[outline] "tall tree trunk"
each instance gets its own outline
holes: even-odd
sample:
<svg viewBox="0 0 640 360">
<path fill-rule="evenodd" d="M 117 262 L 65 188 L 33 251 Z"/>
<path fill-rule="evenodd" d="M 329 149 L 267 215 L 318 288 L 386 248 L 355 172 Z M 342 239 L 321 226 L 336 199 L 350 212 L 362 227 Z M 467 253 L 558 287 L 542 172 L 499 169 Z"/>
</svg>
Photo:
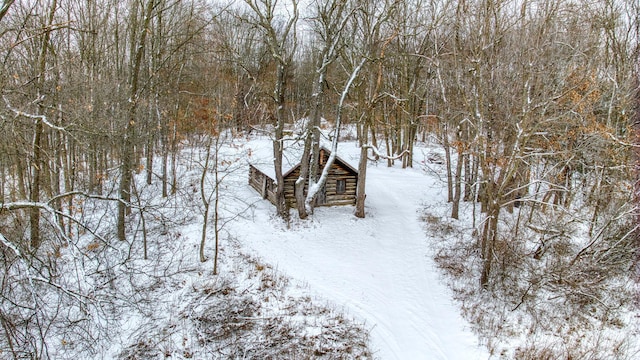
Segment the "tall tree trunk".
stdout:
<svg viewBox="0 0 640 360">
<path fill-rule="evenodd" d="M 162 163 L 162 197 L 168 197 L 169 173 L 171 171 L 172 178 L 171 187 L 171 193 L 174 194 L 177 189 L 176 174 L 176 168 L 175 164 L 177 148 L 177 130 L 175 122 L 172 124 L 168 122 L 166 118 L 162 119 L 160 128 L 161 132 L 162 152 L 163 150 Z M 184 57 L 183 60 L 175 80 L 176 87 L 181 81 L 184 68 Z M 177 98 L 175 104 L 172 117 L 177 118 L 180 112 L 180 103 L 179 98 Z M 169 170 L 169 155 L 171 152 L 171 167 Z"/>
<path fill-rule="evenodd" d="M 27 186 L 26 171 L 23 163 L 23 159 L 15 156 L 15 160 L 17 176 L 17 180 L 18 196 L 20 198 L 26 198 L 28 193 L 27 190 Z M 15 200 L 15 197 L 11 199 L 11 200 Z"/>
<path fill-rule="evenodd" d="M 483 265 L 480 280 L 480 286 L 485 289 L 488 288 L 491 274 L 494 254 L 495 243 L 498 231 L 498 221 L 500 206 L 496 204 L 491 204 L 489 207 L 482 235 L 481 246 Z"/>
<path fill-rule="evenodd" d="M 367 144 L 362 144 L 360 151 L 360 158 L 358 168 L 358 172 L 356 194 L 356 205 L 355 216 L 359 218 L 365 218 L 365 209 L 366 191 L 365 193 L 366 181 L 367 166 L 368 156 L 367 158 L 368 151 L 368 147 L 363 146 Z M 366 124 L 363 133 L 365 134 L 367 133 Z M 363 140 L 366 142 L 366 136 Z"/>
<path fill-rule="evenodd" d="M 177 181 L 177 155 L 179 148 L 178 134 L 177 125 L 174 123 L 172 127 L 171 140 L 171 194 L 174 195 L 177 191 L 178 186 Z"/>
<path fill-rule="evenodd" d="M 216 151 L 214 157 L 214 179 L 215 183 L 214 196 L 215 196 L 214 203 L 214 244 L 214 253 L 213 272 L 214 276 L 218 274 L 218 266 L 220 235 L 220 225 L 219 208 L 220 192 L 221 180 L 218 166 L 219 160 L 219 155 L 220 143 L 219 145 L 220 138 L 216 138 Z"/>
<path fill-rule="evenodd" d="M 304 189 L 309 182 L 310 170 L 313 177 L 310 181 L 315 181 L 315 174 L 317 174 L 317 151 L 318 147 L 316 141 L 319 141 L 320 112 L 322 105 L 322 95 L 324 83 L 324 75 L 326 70 L 326 66 L 319 74 L 314 84 L 312 96 L 313 100 L 312 106 L 313 106 L 311 118 L 307 121 L 305 138 L 303 152 L 300 164 L 300 173 L 295 185 L 295 189 L 296 205 L 300 219 L 305 219 L 308 215 L 308 211 L 312 211 L 312 209 L 307 209 L 305 202 L 306 195 Z"/>
<path fill-rule="evenodd" d="M 146 170 L 146 181 L 147 185 L 151 185 L 153 178 L 153 170 L 154 148 L 155 137 L 152 130 L 149 134 L 149 138 L 147 139 L 145 151 L 146 158 L 146 162 L 145 166 Z"/>
<path fill-rule="evenodd" d="M 209 169 L 209 165 L 211 158 L 211 146 L 213 142 L 211 136 L 207 143 L 206 147 L 205 162 L 202 169 L 200 180 L 200 191 L 201 199 L 204 209 L 202 228 L 201 239 L 199 249 L 199 256 L 200 262 L 205 262 L 206 258 L 204 254 L 204 250 L 207 236 L 207 231 L 209 219 L 210 203 L 210 197 L 207 193 L 205 187 L 207 174 Z M 217 165 L 217 160 L 214 164 L 215 168 Z"/>
<path fill-rule="evenodd" d="M 126 240 L 125 225 L 126 216 L 130 211 L 129 204 L 131 200 L 131 192 L 132 174 L 135 158 L 135 154 L 134 139 L 136 135 L 136 117 L 139 98 L 139 79 L 142 60 L 145 50 L 146 37 L 149 30 L 151 20 L 151 16 L 155 5 L 155 0 L 147 0 L 142 27 L 139 32 L 135 31 L 132 34 L 131 50 L 130 53 L 133 60 L 130 71 L 128 108 L 127 115 L 127 120 L 123 142 L 121 173 L 121 179 L 119 188 L 120 200 L 118 204 L 117 235 L 119 240 Z M 137 22 L 137 4 L 134 2 L 134 8 L 132 12 L 132 22 Z"/>
<path fill-rule="evenodd" d="M 351 87 L 367 60 L 365 57 L 355 67 L 352 71 L 349 79 L 345 85 L 337 105 L 335 121 L 335 131 L 330 151 L 331 152 L 325 164 L 324 165 L 317 183 L 310 182 L 307 196 L 305 202 L 309 204 L 315 201 L 317 194 L 324 190 L 329 173 L 329 170 L 333 164 L 336 158 L 342 123 L 342 116 L 346 99 Z"/>
<path fill-rule="evenodd" d="M 249 92 L 252 79 L 251 75 L 247 73 L 247 74 L 238 75 L 239 79 L 236 85 L 237 87 L 235 95 L 235 99 L 233 107 L 233 120 L 234 126 L 237 132 L 240 132 L 249 129 L 248 117 L 246 103 L 245 99 Z"/>
<path fill-rule="evenodd" d="M 58 194 L 62 193 L 62 184 L 65 183 L 64 193 L 67 189 L 66 181 L 62 180 L 66 176 L 66 172 L 64 170 L 63 164 L 66 158 L 66 145 L 64 139 L 63 134 L 59 133 L 57 134 L 52 134 L 52 145 L 54 156 L 52 164 L 53 168 L 51 172 L 52 180 L 52 194 Z M 53 206 L 61 214 L 63 210 L 62 205 L 62 199 L 55 199 Z M 61 229 L 65 228 L 64 216 L 58 216 L 58 222 Z"/>
<path fill-rule="evenodd" d="M 168 137 L 165 130 L 163 125 L 162 136 L 162 162 L 161 166 L 162 188 L 162 197 L 165 198 L 168 196 L 168 166 L 169 150 Z"/>
<path fill-rule="evenodd" d="M 34 203 L 39 202 L 40 198 L 41 170 L 43 165 L 42 156 L 41 145 L 43 133 L 43 125 L 41 119 L 36 120 L 32 153 L 33 151 L 32 172 L 32 180 L 30 196 L 30 201 Z M 40 239 L 40 230 L 39 226 L 40 222 L 40 209 L 36 207 L 32 207 L 30 210 L 30 226 L 31 248 L 34 252 L 39 248 L 41 240 Z"/>
<path fill-rule="evenodd" d="M 270 1 L 244 0 L 245 4 L 251 8 L 256 18 L 255 25 L 261 28 L 265 33 L 265 42 L 271 51 L 271 55 L 276 64 L 276 76 L 273 96 L 275 108 L 275 114 L 274 123 L 275 133 L 273 141 L 274 169 L 276 180 L 275 202 L 278 214 L 284 221 L 289 222 L 289 208 L 285 198 L 283 172 L 282 174 L 284 144 L 283 139 L 283 133 L 285 122 L 285 111 L 286 103 L 285 98 L 287 73 L 292 64 L 297 44 L 296 33 L 297 20 L 299 15 L 298 8 L 298 0 L 291 0 L 289 11 L 289 17 L 285 23 L 278 25 L 277 31 L 274 22 L 275 3 Z"/>
<path fill-rule="evenodd" d="M 454 197 L 453 194 L 453 179 L 452 170 L 451 149 L 448 136 L 449 136 L 448 132 L 448 128 L 447 124 L 443 124 L 442 135 L 442 143 L 444 148 L 445 154 L 445 162 L 447 177 L 447 201 L 452 202 Z"/>
<path fill-rule="evenodd" d="M 454 187 L 454 195 L 452 205 L 452 212 L 451 216 L 454 220 L 459 218 L 459 207 L 461 199 L 462 186 L 461 182 L 462 182 L 463 155 L 463 149 L 462 144 L 458 144 L 457 149 L 457 157 L 455 174 Z"/>
<path fill-rule="evenodd" d="M 475 185 L 475 177 L 472 173 L 472 167 L 470 163 L 471 161 L 471 157 L 468 153 L 463 155 L 464 177 L 464 194 L 463 201 L 467 202 L 468 201 L 472 201 L 474 196 L 473 186 Z M 474 166 L 475 169 L 475 163 Z"/>
<path fill-rule="evenodd" d="M 318 181 L 319 172 L 320 140 L 321 111 L 324 100 L 324 93 L 325 81 L 329 67 L 335 60 L 338 57 L 339 45 L 344 36 L 344 32 L 348 21 L 353 13 L 348 13 L 348 2 L 336 0 L 316 2 L 316 16 L 314 20 L 316 22 L 320 36 L 323 42 L 323 46 L 320 56 L 320 61 L 316 67 L 316 76 L 312 94 L 313 101 L 313 105 L 311 124 L 311 145 L 308 150 L 305 142 L 305 151 L 310 150 L 310 154 L 304 154 L 309 158 L 304 158 L 304 162 L 309 162 L 309 172 L 300 178 L 306 180 L 309 185 Z M 305 200 L 305 205 L 306 211 L 313 211 L 314 204 L 310 203 Z"/>
<path fill-rule="evenodd" d="M 284 146 L 283 137 L 285 118 L 285 95 L 286 69 L 285 64 L 278 64 L 277 73 L 276 85 L 274 93 L 276 101 L 275 132 L 275 137 L 273 141 L 274 166 L 276 181 L 276 189 L 275 198 L 278 215 L 285 221 L 289 222 L 289 208 L 285 196 L 284 179 L 282 170 L 283 166 L 283 156 Z"/>
<path fill-rule="evenodd" d="M 35 120 L 35 127 L 33 145 L 32 180 L 30 198 L 30 202 L 39 202 L 40 198 L 41 178 L 44 165 L 42 147 L 44 132 L 43 120 L 39 118 Z M 45 88 L 45 77 L 51 29 L 57 7 L 57 0 L 53 0 L 50 9 L 42 40 L 39 59 L 38 70 L 38 88 L 39 96 L 45 95 L 44 86 Z M 30 223 L 31 249 L 35 252 L 39 247 L 41 242 L 40 235 L 40 210 L 34 206 L 30 211 Z M 44 107 L 39 103 L 39 113 L 44 115 Z"/>
<path fill-rule="evenodd" d="M 77 151 L 76 146 L 71 137 L 65 135 L 65 140 L 62 146 L 64 150 L 63 160 L 64 176 L 64 180 L 65 192 L 69 193 L 75 190 L 76 164 L 78 160 L 76 156 Z M 73 196 L 69 196 L 67 202 L 68 215 L 73 216 Z M 67 233 L 71 233 L 73 223 L 69 220 L 68 225 Z M 91 170 L 89 175 L 91 177 Z"/>
</svg>

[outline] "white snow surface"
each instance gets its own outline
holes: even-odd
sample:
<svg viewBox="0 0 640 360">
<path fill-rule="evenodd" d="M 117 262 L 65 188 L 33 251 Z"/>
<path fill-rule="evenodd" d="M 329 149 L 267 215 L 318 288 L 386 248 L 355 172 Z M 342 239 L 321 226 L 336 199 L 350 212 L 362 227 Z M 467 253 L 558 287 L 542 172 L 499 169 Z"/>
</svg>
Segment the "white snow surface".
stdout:
<svg viewBox="0 0 640 360">
<path fill-rule="evenodd" d="M 371 331 L 371 344 L 376 357 L 383 360 L 404 359 L 464 360 L 489 359 L 489 355 L 460 314 L 450 291 L 443 282 L 429 253 L 428 239 L 419 215 L 424 204 L 445 201 L 442 183 L 419 166 L 407 169 L 388 167 L 382 162 L 368 166 L 367 179 L 366 219 L 359 219 L 354 216 L 354 207 L 320 207 L 309 220 L 297 220 L 297 215 L 292 210 L 292 221 L 289 228 L 275 216 L 275 208 L 268 201 L 264 200 L 247 185 L 247 196 L 256 203 L 252 219 L 235 223 L 232 231 L 247 249 L 290 277 L 307 284 L 310 290 L 364 323 Z M 266 163 L 271 160 L 270 143 L 259 141 L 250 142 L 252 162 L 262 158 Z M 360 150 L 350 143 L 340 145 L 338 156 L 355 163 Z"/>
</svg>

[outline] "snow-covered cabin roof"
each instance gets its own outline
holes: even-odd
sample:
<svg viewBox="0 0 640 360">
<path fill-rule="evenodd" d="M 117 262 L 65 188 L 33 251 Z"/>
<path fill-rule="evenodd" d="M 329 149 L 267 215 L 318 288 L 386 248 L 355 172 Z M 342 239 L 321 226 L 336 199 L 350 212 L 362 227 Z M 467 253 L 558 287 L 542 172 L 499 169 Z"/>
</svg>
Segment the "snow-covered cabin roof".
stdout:
<svg viewBox="0 0 640 360">
<path fill-rule="evenodd" d="M 286 177 L 300 166 L 300 160 L 303 151 L 302 147 L 288 147 L 283 153 L 283 169 L 282 167 L 283 176 Z M 255 159 L 259 161 L 250 162 L 251 165 L 270 178 L 275 180 L 275 174 L 272 155 L 269 157 L 259 157 L 262 159 L 270 159 L 265 161 L 260 161 L 260 159 Z M 336 156 L 336 162 L 342 164 L 351 171 L 356 174 L 358 173 L 357 168 L 352 164 L 337 155 Z M 320 149 L 331 155 L 331 152 L 326 146 L 321 146 Z"/>
</svg>

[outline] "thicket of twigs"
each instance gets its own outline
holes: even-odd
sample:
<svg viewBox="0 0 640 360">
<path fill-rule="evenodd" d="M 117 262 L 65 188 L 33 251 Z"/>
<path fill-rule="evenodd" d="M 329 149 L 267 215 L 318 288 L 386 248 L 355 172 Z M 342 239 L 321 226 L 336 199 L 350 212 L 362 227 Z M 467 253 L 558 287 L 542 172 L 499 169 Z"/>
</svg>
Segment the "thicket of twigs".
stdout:
<svg viewBox="0 0 640 360">
<path fill-rule="evenodd" d="M 494 356 L 507 359 L 634 359 L 640 354 L 637 292 L 635 273 L 637 239 L 628 233 L 635 225 L 630 218 L 612 219 L 615 223 L 603 234 L 595 234 L 590 237 L 587 230 L 572 221 L 570 217 L 556 213 L 538 217 L 537 223 L 547 223 L 545 228 L 558 230 L 543 234 L 534 226 L 519 231 L 516 237 L 514 229 L 517 215 L 506 216 L 501 224 L 503 230 L 498 236 L 491 286 L 485 289 L 477 285 L 483 263 L 472 228 L 464 228 L 461 222 L 447 219 L 438 209 L 430 208 L 423 215 L 427 231 L 430 235 L 434 259 L 443 273 L 463 311 L 464 316 L 471 322 Z"/>
</svg>

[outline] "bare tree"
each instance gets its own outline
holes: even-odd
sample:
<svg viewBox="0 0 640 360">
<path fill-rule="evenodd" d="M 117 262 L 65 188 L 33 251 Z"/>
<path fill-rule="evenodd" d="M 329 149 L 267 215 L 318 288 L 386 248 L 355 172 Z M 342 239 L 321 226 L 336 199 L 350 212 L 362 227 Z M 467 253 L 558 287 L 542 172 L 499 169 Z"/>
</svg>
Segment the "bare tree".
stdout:
<svg viewBox="0 0 640 360">
<path fill-rule="evenodd" d="M 327 1 L 323 0 L 315 0 L 314 5 L 315 13 L 312 18 L 314 28 L 320 47 L 317 57 L 311 96 L 311 118 L 305 123 L 304 146 L 300 164 L 300 173 L 295 185 L 295 192 L 298 214 L 301 219 L 307 218 L 309 212 L 313 211 L 313 202 L 305 202 L 305 188 L 317 181 L 320 136 L 321 115 L 323 108 L 325 84 L 329 68 L 339 55 L 342 47 L 342 40 L 347 23 L 354 11 L 348 8 L 349 2 L 334 0 Z"/>
<path fill-rule="evenodd" d="M 329 173 L 331 167 L 335 161 L 337 154 L 340 131 L 342 124 L 343 111 L 345 106 L 345 101 L 353 83 L 356 79 L 367 60 L 366 58 L 362 58 L 353 68 L 351 71 L 350 76 L 342 91 L 336 110 L 335 131 L 331 147 L 331 153 L 323 168 L 320 176 L 316 182 L 310 181 L 308 192 L 305 201 L 305 206 L 311 209 L 311 205 L 315 200 L 318 194 L 325 186 Z"/>
<path fill-rule="evenodd" d="M 214 217 L 215 244 L 216 248 L 214 266 L 214 274 L 217 274 L 218 239 L 219 235 L 218 227 L 219 192 L 218 151 L 218 145 L 219 134 L 212 134 L 208 138 L 205 147 L 204 163 L 202 166 L 202 171 L 200 179 L 200 194 L 204 209 L 201 237 L 199 252 L 199 258 L 201 262 L 205 262 L 206 258 L 204 252 L 207 236 L 207 232 L 209 221 L 209 216 L 212 199 L 214 203 L 213 215 Z M 205 187 L 207 184 L 207 174 L 211 169 L 210 162 L 213 162 L 213 170 L 215 177 L 215 181 L 213 187 L 213 191 Z M 213 158 L 212 155 L 212 147 L 213 149 Z"/>
<path fill-rule="evenodd" d="M 156 0 L 148 0 L 145 4 L 143 11 L 142 24 L 138 23 L 138 6 L 137 2 L 132 2 L 131 16 L 130 21 L 133 28 L 132 35 L 133 40 L 130 44 L 130 56 L 131 60 L 128 86 L 129 84 L 129 94 L 127 115 L 123 140 L 121 175 L 119 190 L 121 201 L 118 206 L 117 233 L 119 239 L 124 241 L 126 238 L 125 226 L 127 211 L 127 205 L 131 200 L 131 191 L 132 173 L 134 166 L 134 145 L 136 133 L 137 116 L 138 104 L 141 96 L 140 91 L 140 76 L 143 57 L 145 52 L 147 35 L 150 30 L 151 19 L 156 5 Z"/>
<path fill-rule="evenodd" d="M 360 42 L 360 46 L 353 49 L 357 55 L 372 60 L 369 62 L 371 69 L 367 72 L 368 77 L 364 84 L 366 88 L 360 92 L 362 97 L 360 114 L 357 124 L 360 153 L 356 194 L 356 204 L 355 217 L 365 218 L 365 208 L 368 153 L 372 148 L 377 158 L 382 156 L 376 145 L 374 119 L 376 107 L 388 94 L 383 92 L 383 75 L 386 70 L 384 64 L 386 51 L 391 41 L 395 38 L 396 34 L 391 32 L 384 32 L 388 21 L 393 17 L 400 2 L 396 1 L 386 1 L 382 3 L 376 2 L 367 2 L 358 13 L 358 21 L 355 26 L 360 39 L 355 40 Z M 372 142 L 369 142 L 369 132 L 371 132 Z"/>
<path fill-rule="evenodd" d="M 285 11 L 284 22 L 280 22 L 278 11 L 280 11 L 278 0 L 245 0 L 246 4 L 250 7 L 253 13 L 253 17 L 251 21 L 263 31 L 264 40 L 269 48 L 276 65 L 276 77 L 274 81 L 273 100 L 275 109 L 273 118 L 274 132 L 273 147 L 275 178 L 277 184 L 276 193 L 276 205 L 279 216 L 287 222 L 289 218 L 289 208 L 284 195 L 284 181 L 282 169 L 283 165 L 284 135 L 284 127 L 286 120 L 286 96 L 287 74 L 291 68 L 297 45 L 296 27 L 299 15 L 298 10 L 298 0 L 291 0 L 290 6 Z"/>
</svg>

